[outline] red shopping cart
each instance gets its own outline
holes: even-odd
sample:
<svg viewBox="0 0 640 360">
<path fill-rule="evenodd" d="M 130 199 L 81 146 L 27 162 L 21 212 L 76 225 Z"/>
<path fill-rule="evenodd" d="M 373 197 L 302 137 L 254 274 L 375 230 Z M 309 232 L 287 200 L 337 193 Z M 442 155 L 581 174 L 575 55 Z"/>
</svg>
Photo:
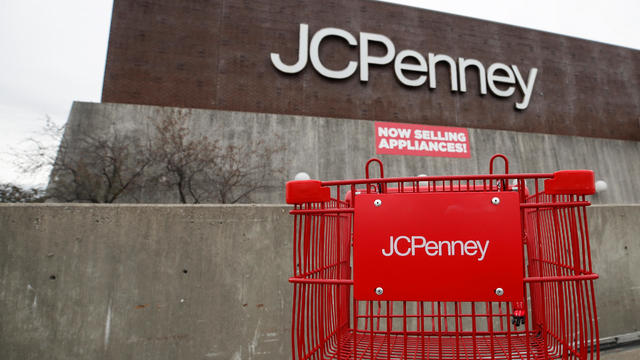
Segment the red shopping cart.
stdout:
<svg viewBox="0 0 640 360">
<path fill-rule="evenodd" d="M 595 193 L 593 171 L 571 170 L 545 174 L 509 174 L 507 158 L 499 153 L 491 159 L 489 175 L 384 178 L 382 162 L 374 158 L 366 164 L 366 179 L 334 181 L 301 180 L 288 182 L 286 186 L 287 203 L 294 204 L 293 273 L 292 352 L 296 359 L 599 359 L 598 327 L 593 282 L 598 276 L 592 272 L 586 212 L 585 196 Z M 493 174 L 493 163 L 496 158 L 504 159 L 505 174 Z M 379 163 L 380 177 L 371 179 L 368 169 L 373 162 Z"/>
</svg>

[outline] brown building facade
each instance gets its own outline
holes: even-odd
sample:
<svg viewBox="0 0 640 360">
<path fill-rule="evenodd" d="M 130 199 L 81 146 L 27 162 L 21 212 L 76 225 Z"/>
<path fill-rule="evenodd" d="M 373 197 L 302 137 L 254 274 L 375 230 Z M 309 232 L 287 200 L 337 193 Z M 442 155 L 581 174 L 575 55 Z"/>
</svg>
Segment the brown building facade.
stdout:
<svg viewBox="0 0 640 360">
<path fill-rule="evenodd" d="M 469 18 L 367 0 L 341 1 L 290 0 L 158 1 L 115 0 L 102 100 L 108 102 L 403 122 L 633 140 L 640 141 L 640 51 Z M 286 72 L 277 66 L 278 60 L 291 68 L 300 61 L 297 71 Z"/>
</svg>

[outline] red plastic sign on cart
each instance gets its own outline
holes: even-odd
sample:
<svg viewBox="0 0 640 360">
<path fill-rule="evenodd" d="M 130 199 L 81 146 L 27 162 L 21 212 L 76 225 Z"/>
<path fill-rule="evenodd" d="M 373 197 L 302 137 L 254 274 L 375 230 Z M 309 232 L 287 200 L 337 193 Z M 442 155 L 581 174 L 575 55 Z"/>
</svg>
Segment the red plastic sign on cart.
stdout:
<svg viewBox="0 0 640 360">
<path fill-rule="evenodd" d="M 376 154 L 410 155 L 423 156 L 445 157 L 468 158 L 471 156 L 468 132 L 466 128 L 461 128 L 438 126 L 430 126 L 414 124 L 383 122 L 375 122 L 376 146 Z"/>
<path fill-rule="evenodd" d="M 517 192 L 448 192 L 368 194 L 356 195 L 354 221 L 354 297 L 361 300 L 478 301 L 523 301 L 523 264 L 520 216 L 520 205 Z"/>
</svg>

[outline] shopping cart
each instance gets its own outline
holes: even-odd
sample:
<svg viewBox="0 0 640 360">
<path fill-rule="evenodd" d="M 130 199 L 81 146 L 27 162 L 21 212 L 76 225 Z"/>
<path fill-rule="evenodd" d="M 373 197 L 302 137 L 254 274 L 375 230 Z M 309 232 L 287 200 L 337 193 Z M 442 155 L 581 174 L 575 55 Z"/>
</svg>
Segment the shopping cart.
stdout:
<svg viewBox="0 0 640 360">
<path fill-rule="evenodd" d="M 384 178 L 382 162 L 374 158 L 366 164 L 366 179 L 335 181 L 300 180 L 288 182 L 286 186 L 287 203 L 294 204 L 293 274 L 292 351 L 296 359 L 599 359 L 599 340 L 593 281 L 599 276 L 592 272 L 586 212 L 585 196 L 595 193 L 593 171 L 571 170 L 545 174 L 509 174 L 507 158 L 500 154 L 491 158 L 489 175 Z M 493 174 L 493 163 L 496 158 L 504 159 L 505 174 Z M 369 166 L 376 162 L 381 176 L 374 178 L 369 177 Z"/>
</svg>

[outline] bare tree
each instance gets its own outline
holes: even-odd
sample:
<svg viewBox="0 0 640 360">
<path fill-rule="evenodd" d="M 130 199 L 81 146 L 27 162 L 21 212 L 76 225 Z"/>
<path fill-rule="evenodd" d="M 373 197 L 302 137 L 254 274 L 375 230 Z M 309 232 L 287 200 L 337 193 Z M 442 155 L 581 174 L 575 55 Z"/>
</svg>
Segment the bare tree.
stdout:
<svg viewBox="0 0 640 360">
<path fill-rule="evenodd" d="M 156 134 L 152 141 L 152 155 L 160 167 L 157 177 L 159 183 L 177 191 L 180 203 L 202 203 L 208 196 L 210 191 L 205 184 L 207 179 L 207 172 L 216 161 L 216 155 L 219 149 L 217 142 L 209 140 L 207 136 L 193 136 L 186 124 L 189 112 L 175 111 L 172 115 L 154 123 Z"/>
<path fill-rule="evenodd" d="M 261 141 L 238 146 L 232 145 L 227 145 L 219 151 L 215 162 L 209 172 L 210 186 L 214 189 L 216 202 L 225 203 L 251 202 L 251 194 L 269 187 L 269 180 L 282 174 L 284 170 L 282 166 L 275 166 L 273 159 L 275 155 L 283 151 L 284 147 L 276 141 L 271 145 Z"/>
<path fill-rule="evenodd" d="M 268 186 L 269 181 L 283 172 L 282 167 L 274 166 L 273 156 L 285 150 L 278 140 L 272 145 L 259 141 L 237 145 L 229 144 L 222 146 L 218 140 L 214 141 L 203 135 L 194 135 L 187 125 L 190 111 L 176 111 L 170 116 L 155 124 L 156 135 L 153 147 L 156 157 L 165 169 L 159 173 L 160 182 L 176 190 L 181 203 L 203 203 L 207 202 L 224 203 L 251 202 L 250 195 Z"/>
<path fill-rule="evenodd" d="M 122 135 L 113 129 L 98 136 L 81 133 L 66 134 L 57 146 L 57 158 L 48 144 L 30 139 L 35 144 L 33 152 L 21 154 L 21 169 L 28 174 L 52 166 L 49 186 L 47 192 L 50 201 L 72 202 L 76 201 L 100 203 L 149 201 L 171 201 L 171 196 L 158 195 L 160 189 L 176 193 L 179 203 L 225 203 L 252 202 L 251 195 L 270 186 L 273 179 L 280 178 L 283 170 L 273 158 L 285 149 L 278 140 L 271 142 L 259 141 L 220 145 L 221 140 L 211 140 L 207 136 L 194 133 L 188 125 L 190 110 L 176 110 L 161 118 L 153 120 L 153 130 L 145 136 L 133 134 Z M 64 127 L 58 127 L 48 119 L 42 132 L 51 139 L 60 139 Z"/>
<path fill-rule="evenodd" d="M 36 188 L 27 188 L 16 184 L 4 183 L 0 183 L 0 203 L 24 203 L 43 202 L 45 199 L 45 195 L 43 190 Z"/>
<path fill-rule="evenodd" d="M 56 160 L 52 171 L 53 183 L 49 189 L 49 196 L 62 202 L 83 201 L 98 203 L 112 203 L 128 192 L 130 198 L 137 202 L 133 191 L 140 185 L 146 170 L 153 160 L 149 155 L 148 147 L 132 136 L 122 136 L 114 132 L 103 137 L 83 136 L 72 140 L 65 139 L 61 142 Z"/>
<path fill-rule="evenodd" d="M 38 177 L 41 175 L 47 176 L 51 171 L 51 167 L 55 161 L 57 151 L 66 125 L 58 125 L 51 120 L 50 116 L 45 115 L 45 123 L 40 131 L 38 131 L 23 142 L 27 143 L 26 149 L 19 151 L 13 148 L 13 161 L 17 168 L 23 173 Z"/>
</svg>

